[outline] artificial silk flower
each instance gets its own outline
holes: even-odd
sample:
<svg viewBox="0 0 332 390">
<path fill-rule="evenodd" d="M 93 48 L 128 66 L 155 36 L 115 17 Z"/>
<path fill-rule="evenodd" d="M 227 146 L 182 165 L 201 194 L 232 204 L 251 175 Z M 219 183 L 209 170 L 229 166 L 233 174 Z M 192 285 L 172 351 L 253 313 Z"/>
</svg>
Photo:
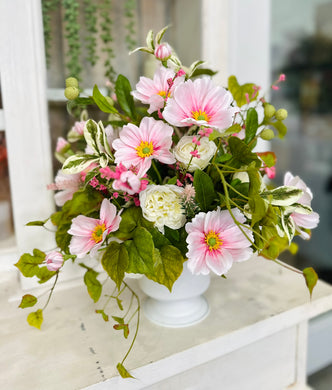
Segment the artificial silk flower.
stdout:
<svg viewBox="0 0 332 390">
<path fill-rule="evenodd" d="M 154 54 L 156 58 L 162 61 L 165 61 L 171 57 L 172 53 L 172 49 L 168 43 L 162 43 L 158 45 L 157 45 L 154 51 Z"/>
<path fill-rule="evenodd" d="M 150 114 L 163 108 L 164 108 L 165 100 L 171 96 L 175 87 L 183 82 L 183 77 L 176 77 L 175 79 L 175 74 L 173 70 L 160 66 L 156 71 L 154 75 L 153 80 L 146 77 L 140 77 L 140 81 L 136 84 L 136 91 L 132 91 L 132 95 L 138 100 L 145 104 L 149 104 L 150 106 L 147 112 Z M 174 80 L 170 85 L 169 81 L 174 79 Z"/>
<path fill-rule="evenodd" d="M 221 131 L 228 128 L 232 125 L 234 115 L 239 109 L 231 106 L 233 99 L 231 93 L 219 86 L 214 85 L 211 79 L 207 78 L 202 78 L 194 81 L 189 80 L 177 86 L 174 91 L 172 98 L 168 99 L 166 106 L 163 112 L 163 116 L 166 121 L 175 126 L 182 127 L 194 125 L 211 127 Z"/>
<path fill-rule="evenodd" d="M 117 191 L 122 191 L 130 195 L 137 194 L 146 188 L 148 184 L 148 180 L 143 180 L 144 172 L 136 170 L 134 166 L 129 169 L 125 167 L 120 163 L 116 168 L 114 175 L 114 180 L 112 184 L 113 189 Z"/>
<path fill-rule="evenodd" d="M 313 211 L 310 213 L 301 213 L 299 208 L 290 215 L 294 222 L 296 230 L 300 233 L 300 236 L 304 239 L 309 239 L 310 235 L 301 229 L 311 229 L 316 228 L 319 222 L 319 214 Z M 310 189 L 306 185 L 302 179 L 298 176 L 293 176 L 290 172 L 286 172 L 284 179 L 284 186 L 290 186 L 295 187 L 302 190 L 303 194 L 297 202 L 302 205 L 311 207 L 311 202 L 313 198 L 313 195 Z"/>
<path fill-rule="evenodd" d="M 209 163 L 209 162 L 215 153 L 217 149 L 217 147 L 213 141 L 211 141 L 206 137 L 200 139 L 200 144 L 196 146 L 197 156 L 193 156 L 193 153 L 195 145 L 194 141 L 194 136 L 183 136 L 175 147 L 174 150 L 174 155 L 177 160 L 183 168 L 189 170 L 187 171 L 192 172 L 198 169 L 203 170 Z"/>
<path fill-rule="evenodd" d="M 76 174 L 66 174 L 59 170 L 55 178 L 55 183 L 48 186 L 48 189 L 53 190 L 59 190 L 54 196 L 55 201 L 56 205 L 60 207 L 64 205 L 66 201 L 71 200 L 75 192 L 79 189 L 82 184 L 82 179 L 80 173 Z"/>
<path fill-rule="evenodd" d="M 61 153 L 63 150 L 63 149 L 67 147 L 68 144 L 69 146 L 69 142 L 62 137 L 58 137 L 55 150 L 57 153 Z"/>
<path fill-rule="evenodd" d="M 164 225 L 172 229 L 178 229 L 185 225 L 186 218 L 181 203 L 181 199 L 184 189 L 174 185 L 148 185 L 146 189 L 139 194 L 140 204 L 144 218 L 154 223 L 158 230 L 164 233 Z"/>
<path fill-rule="evenodd" d="M 118 230 L 121 219 L 120 215 L 117 211 L 116 207 L 107 199 L 103 199 L 100 210 L 100 218 L 98 219 L 87 217 L 83 215 L 80 215 L 72 220 L 72 224 L 68 232 L 68 233 L 72 235 L 71 241 L 69 247 L 70 253 L 75 255 L 79 258 L 83 258 L 89 251 L 92 256 L 95 255 L 103 243 L 107 235 L 112 232 Z"/>
<path fill-rule="evenodd" d="M 187 254 L 189 270 L 194 274 L 201 274 L 205 275 L 212 271 L 218 275 L 223 275 L 229 270 L 234 262 L 238 262 L 246 260 L 250 258 L 253 252 L 250 241 L 247 238 L 253 241 L 253 235 L 251 231 L 243 226 L 246 220 L 243 214 L 237 209 L 232 209 L 232 213 L 238 222 L 242 223 L 242 228 L 247 236 L 246 237 L 239 227 L 235 223 L 229 211 L 217 209 L 217 210 L 206 213 L 201 212 L 194 217 L 192 221 L 186 224 L 185 228 L 188 235 L 186 240 L 188 245 L 188 250 Z"/>
<path fill-rule="evenodd" d="M 63 256 L 60 252 L 56 251 L 53 251 L 47 254 L 45 259 L 46 267 L 49 271 L 56 271 L 62 267 L 64 261 Z"/>
<path fill-rule="evenodd" d="M 119 139 L 114 140 L 112 145 L 115 150 L 115 163 L 122 163 L 126 168 L 136 167 L 143 173 L 147 172 L 151 165 L 151 160 L 154 159 L 166 164 L 171 164 L 175 163 L 175 159 L 170 150 L 172 143 L 173 128 L 162 121 L 158 121 L 150 117 L 144 117 L 141 122 L 139 127 L 131 123 L 123 127 Z"/>
</svg>

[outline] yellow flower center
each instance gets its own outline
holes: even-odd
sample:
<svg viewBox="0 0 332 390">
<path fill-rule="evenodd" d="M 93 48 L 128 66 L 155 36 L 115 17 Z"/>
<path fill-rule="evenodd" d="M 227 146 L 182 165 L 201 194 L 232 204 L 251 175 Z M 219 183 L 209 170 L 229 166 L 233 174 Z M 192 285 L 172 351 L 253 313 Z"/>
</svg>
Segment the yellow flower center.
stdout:
<svg viewBox="0 0 332 390">
<path fill-rule="evenodd" d="M 102 239 L 103 234 L 106 229 L 106 227 L 104 223 L 102 224 L 98 224 L 94 229 L 91 236 L 93 240 L 97 243 L 98 243 L 103 240 Z"/>
<path fill-rule="evenodd" d="M 157 94 L 164 98 L 166 98 L 166 91 L 160 90 Z M 168 92 L 167 95 L 168 99 L 170 96 L 170 92 Z"/>
<path fill-rule="evenodd" d="M 136 146 L 137 155 L 142 158 L 148 157 L 152 155 L 154 151 L 152 142 L 148 143 L 147 141 L 141 141 L 140 145 L 137 148 Z"/>
<path fill-rule="evenodd" d="M 210 251 L 216 250 L 220 248 L 223 244 L 223 241 L 219 238 L 219 234 L 211 230 L 205 236 L 205 241 L 208 246 Z"/>
<path fill-rule="evenodd" d="M 197 111 L 192 111 L 192 118 L 194 118 L 196 120 L 203 120 L 207 122 L 209 122 L 210 117 L 204 112 L 206 111 L 202 111 L 201 110 Z"/>
</svg>

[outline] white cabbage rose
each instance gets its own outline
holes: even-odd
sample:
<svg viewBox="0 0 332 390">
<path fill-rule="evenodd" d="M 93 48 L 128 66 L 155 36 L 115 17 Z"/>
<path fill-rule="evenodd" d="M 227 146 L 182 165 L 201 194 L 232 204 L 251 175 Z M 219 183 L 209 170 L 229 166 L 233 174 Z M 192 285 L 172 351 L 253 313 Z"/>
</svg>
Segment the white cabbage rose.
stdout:
<svg viewBox="0 0 332 390">
<path fill-rule="evenodd" d="M 167 226 L 172 229 L 178 229 L 185 225 L 186 219 L 185 215 L 180 203 L 182 192 L 183 194 L 183 189 L 175 185 L 148 185 L 146 189 L 140 192 L 139 197 L 142 210 L 144 218 L 154 223 L 158 230 L 164 233 L 164 226 Z"/>
<path fill-rule="evenodd" d="M 200 157 L 201 158 L 193 157 L 190 152 L 193 152 L 195 144 L 193 142 L 193 136 L 183 136 L 178 143 L 174 149 L 174 156 L 180 163 L 183 168 L 187 168 L 190 160 L 192 157 L 192 160 L 188 169 L 189 172 L 192 172 L 198 169 L 203 170 L 209 163 L 216 151 L 217 147 L 213 141 L 209 141 L 208 137 L 204 137 L 200 139 L 200 144 L 197 148 L 197 151 Z"/>
</svg>

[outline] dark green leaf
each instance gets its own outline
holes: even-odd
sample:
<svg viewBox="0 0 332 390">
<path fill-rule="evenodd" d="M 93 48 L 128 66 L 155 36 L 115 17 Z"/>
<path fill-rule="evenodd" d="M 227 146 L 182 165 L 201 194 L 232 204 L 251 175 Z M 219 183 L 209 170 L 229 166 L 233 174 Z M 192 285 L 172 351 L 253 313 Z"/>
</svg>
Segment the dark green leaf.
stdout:
<svg viewBox="0 0 332 390">
<path fill-rule="evenodd" d="M 39 329 L 40 329 L 43 321 L 43 311 L 40 309 L 39 309 L 35 312 L 33 312 L 28 315 L 27 320 L 30 326 L 33 326 Z"/>
<path fill-rule="evenodd" d="M 239 166 L 246 165 L 250 165 L 251 162 L 255 162 L 256 167 L 259 168 L 261 167 L 261 162 L 257 156 L 255 152 L 254 154 L 247 145 L 237 137 L 230 137 L 228 141 L 229 143 L 230 150 L 233 156 L 232 161 L 234 166 L 241 167 Z"/>
<path fill-rule="evenodd" d="M 35 296 L 28 294 L 27 294 L 23 296 L 20 305 L 17 307 L 21 308 L 25 308 L 34 306 L 37 302 L 37 298 Z"/>
<path fill-rule="evenodd" d="M 206 75 L 213 76 L 217 74 L 218 72 L 219 71 L 214 71 L 210 69 L 206 68 L 196 68 L 192 74 L 191 74 L 190 78 L 193 78 L 199 76 Z"/>
<path fill-rule="evenodd" d="M 100 110 L 106 113 L 118 113 L 118 111 L 113 107 L 115 106 L 111 105 L 107 98 L 104 96 L 102 94 L 99 90 L 96 84 L 93 89 L 93 99 L 95 103 L 96 103 Z"/>
<path fill-rule="evenodd" d="M 247 110 L 247 115 L 245 125 L 245 137 L 244 141 L 247 145 L 248 144 L 253 140 L 256 134 L 258 127 L 258 116 L 257 111 L 253 108 L 249 108 L 248 112 Z"/>
<path fill-rule="evenodd" d="M 93 301 L 96 302 L 98 301 L 101 295 L 102 290 L 102 286 L 100 282 L 99 282 L 97 278 L 98 274 L 99 273 L 90 268 L 86 272 L 84 276 L 84 283 L 86 284 L 88 292 Z"/>
<path fill-rule="evenodd" d="M 303 270 L 303 275 L 305 279 L 310 295 L 311 298 L 312 296 L 312 292 L 318 280 L 318 276 L 314 269 L 312 267 L 308 267 Z"/>
<path fill-rule="evenodd" d="M 109 244 L 109 245 L 106 249 L 103 255 L 101 262 L 103 267 L 110 277 L 116 284 L 119 290 L 121 286 L 125 273 L 127 270 L 129 261 L 127 249 L 123 245 L 118 243 L 114 241 Z"/>
<path fill-rule="evenodd" d="M 117 100 L 120 106 L 125 113 L 131 118 L 135 120 L 136 118 L 136 113 L 135 106 L 133 98 L 131 94 L 131 87 L 130 83 L 126 77 L 120 74 L 117 79 L 116 82 L 115 87 L 115 91 L 117 98 Z"/>
<path fill-rule="evenodd" d="M 44 226 L 44 224 L 49 220 L 47 219 L 43 221 L 32 221 L 27 223 L 26 226 Z"/>
<path fill-rule="evenodd" d="M 196 170 L 194 174 L 194 181 L 193 183 L 195 188 L 196 194 L 195 198 L 199 205 L 202 211 L 207 212 L 209 209 L 216 196 L 214 190 L 214 186 L 212 180 L 209 175 L 204 172 L 200 170 Z"/>
</svg>

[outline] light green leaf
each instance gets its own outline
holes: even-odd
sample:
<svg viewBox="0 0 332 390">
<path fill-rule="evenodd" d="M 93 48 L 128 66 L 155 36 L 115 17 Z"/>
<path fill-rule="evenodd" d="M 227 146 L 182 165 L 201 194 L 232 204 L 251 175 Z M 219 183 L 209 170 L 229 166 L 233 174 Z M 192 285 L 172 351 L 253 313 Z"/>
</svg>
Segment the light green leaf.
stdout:
<svg viewBox="0 0 332 390">
<path fill-rule="evenodd" d="M 289 186 L 281 186 L 269 191 L 265 191 L 260 194 L 262 198 L 269 202 L 270 204 L 278 206 L 288 206 L 292 205 L 297 202 L 303 194 L 303 191 L 295 187 Z"/>
<path fill-rule="evenodd" d="M 234 76 L 230 76 L 228 80 L 228 88 L 229 90 L 232 94 L 234 99 L 239 107 L 244 106 L 242 105 L 247 104 L 247 100 L 245 94 L 248 93 L 249 98 L 253 95 L 254 91 L 253 87 L 254 85 L 253 83 L 249 83 L 242 85 L 239 84 L 236 77 Z"/>
<path fill-rule="evenodd" d="M 155 47 L 154 44 L 154 34 L 153 30 L 149 30 L 149 31 L 146 38 L 146 43 L 149 50 L 150 48 L 153 52 Z"/>
<path fill-rule="evenodd" d="M 193 182 L 195 189 L 196 193 L 195 198 L 200 206 L 201 210 L 205 212 L 209 210 L 209 208 L 216 197 L 212 180 L 210 176 L 204 172 L 200 170 L 196 170 L 194 174 L 194 182 Z"/>
<path fill-rule="evenodd" d="M 91 163 L 99 161 L 99 157 L 94 155 L 82 154 L 84 155 L 74 155 L 67 158 L 61 170 L 65 173 L 72 174 L 79 173 L 86 169 Z"/>
<path fill-rule="evenodd" d="M 40 329 L 43 321 L 43 311 L 40 309 L 39 309 L 35 312 L 33 312 L 28 315 L 27 320 L 30 326 L 33 326 L 39 329 Z"/>
<path fill-rule="evenodd" d="M 156 41 L 159 45 L 165 33 L 169 27 L 169 25 L 165 27 L 159 31 L 156 35 L 155 41 Z"/>
<path fill-rule="evenodd" d="M 314 269 L 312 267 L 308 267 L 303 270 L 303 275 L 305 279 L 310 295 L 311 298 L 312 296 L 313 288 L 314 288 L 318 280 L 318 276 Z"/>
<path fill-rule="evenodd" d="M 17 307 L 21 308 L 25 308 L 34 306 L 37 302 L 37 298 L 35 296 L 28 294 L 27 294 L 23 296 L 20 305 Z"/>
<path fill-rule="evenodd" d="M 101 295 L 102 290 L 102 286 L 100 282 L 98 281 L 97 277 L 99 273 L 90 268 L 89 268 L 84 275 L 84 282 L 87 287 L 88 293 L 95 303 L 96 302 L 98 301 Z"/>
<path fill-rule="evenodd" d="M 271 125 L 277 130 L 279 138 L 284 138 L 284 137 L 287 133 L 287 128 L 285 124 L 281 121 L 278 121 L 269 123 Z"/>
<path fill-rule="evenodd" d="M 101 262 L 103 267 L 110 277 L 116 284 L 118 289 L 120 290 L 121 285 L 128 267 L 129 259 L 127 250 L 124 245 L 120 244 L 114 241 L 109 244 L 104 253 Z"/>
<path fill-rule="evenodd" d="M 155 275 L 148 274 L 146 275 L 149 279 L 153 280 L 158 283 L 164 285 L 171 291 L 174 283 L 178 278 L 181 274 L 183 270 L 183 264 L 184 260 L 181 253 L 179 249 L 178 249 L 171 245 L 162 247 L 161 250 L 155 249 L 154 257 L 155 261 L 155 267 L 154 271 Z"/>
<path fill-rule="evenodd" d="M 117 364 L 117 369 L 122 378 L 134 378 L 126 369 L 126 368 L 120 363 Z"/>
<path fill-rule="evenodd" d="M 39 266 L 44 262 L 46 255 L 45 253 L 37 249 L 33 249 L 33 256 L 28 253 L 23 254 L 15 265 L 19 269 L 23 276 L 27 277 L 31 277 L 36 276 L 39 280 L 40 284 L 45 282 L 55 275 L 55 272 L 50 271 L 44 266 Z"/>
<path fill-rule="evenodd" d="M 271 167 L 275 165 L 276 163 L 276 156 L 274 152 L 269 151 L 267 152 L 257 153 L 257 154 L 263 161 L 267 167 Z"/>
<path fill-rule="evenodd" d="M 252 196 L 249 200 L 249 204 L 251 215 L 251 226 L 255 225 L 258 222 L 265 216 L 267 211 L 268 205 L 259 195 L 254 195 L 256 196 Z"/>
<path fill-rule="evenodd" d="M 103 309 L 98 309 L 94 311 L 98 314 L 101 314 L 104 321 L 107 322 L 109 321 L 109 316 L 105 313 Z"/>
</svg>

